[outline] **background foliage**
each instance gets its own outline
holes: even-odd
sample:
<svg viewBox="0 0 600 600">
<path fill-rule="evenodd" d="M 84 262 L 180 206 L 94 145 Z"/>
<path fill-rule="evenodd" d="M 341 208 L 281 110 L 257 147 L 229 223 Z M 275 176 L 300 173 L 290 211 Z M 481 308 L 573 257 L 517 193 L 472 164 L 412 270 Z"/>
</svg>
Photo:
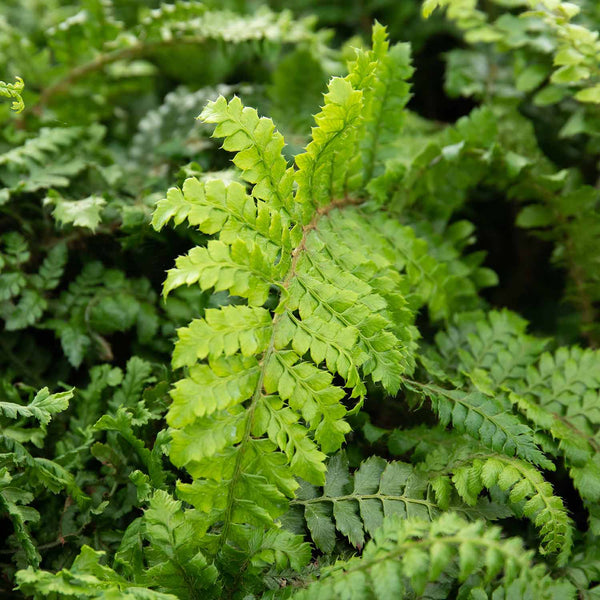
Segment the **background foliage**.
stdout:
<svg viewBox="0 0 600 600">
<path fill-rule="evenodd" d="M 597 598 L 600 594 L 600 327 L 599 92 L 600 14 L 596 1 L 519 0 L 331 1 L 5 0 L 0 8 L 0 251 L 0 595 L 9 598 L 372 598 Z"/>
</svg>

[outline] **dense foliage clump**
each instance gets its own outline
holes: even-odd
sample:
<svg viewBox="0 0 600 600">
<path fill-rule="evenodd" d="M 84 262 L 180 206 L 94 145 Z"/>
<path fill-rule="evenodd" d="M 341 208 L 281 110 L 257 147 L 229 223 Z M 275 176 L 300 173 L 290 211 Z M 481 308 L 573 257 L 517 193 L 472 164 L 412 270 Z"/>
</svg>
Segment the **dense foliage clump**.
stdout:
<svg viewBox="0 0 600 600">
<path fill-rule="evenodd" d="M 599 13 L 594 2 L 492 0 L 482 8 L 469 0 L 342 2 L 200 2 L 9 0 L 0 9 L 0 51 L 6 66 L 0 91 L 0 303 L 0 512 L 2 597 L 191 599 L 228 598 L 595 598 L 600 593 L 600 200 L 598 191 Z"/>
</svg>

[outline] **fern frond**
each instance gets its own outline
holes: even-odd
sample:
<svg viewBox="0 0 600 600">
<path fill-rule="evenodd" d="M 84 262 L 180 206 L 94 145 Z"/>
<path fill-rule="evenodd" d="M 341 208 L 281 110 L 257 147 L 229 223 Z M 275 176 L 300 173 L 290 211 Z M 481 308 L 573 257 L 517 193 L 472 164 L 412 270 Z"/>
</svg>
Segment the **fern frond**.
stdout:
<svg viewBox="0 0 600 600">
<path fill-rule="evenodd" d="M 516 314 L 506 310 L 484 313 L 467 313 L 455 315 L 453 323 L 447 330 L 436 334 L 436 344 L 444 364 L 444 369 L 447 373 L 452 368 L 463 383 L 469 380 L 482 391 L 497 390 L 506 385 L 513 384 L 523 378 L 529 367 L 536 362 L 547 344 L 547 340 L 542 339 L 526 334 L 527 322 Z"/>
<path fill-rule="evenodd" d="M 162 293 L 166 297 L 170 291 L 182 285 L 197 283 L 205 290 L 214 288 L 215 291 L 226 290 L 235 295 L 247 298 L 251 305 L 260 306 L 266 302 L 272 285 L 277 285 L 286 266 L 284 261 L 274 266 L 274 252 L 266 252 L 257 244 L 249 243 L 237 238 L 230 246 L 219 240 L 210 240 L 206 248 L 200 247 L 193 248 L 188 255 L 180 257 L 176 260 L 176 267 L 168 271 L 168 276 Z"/>
<path fill-rule="evenodd" d="M 512 387 L 515 391 L 509 397 L 537 428 L 558 441 L 558 450 L 564 457 L 576 488 L 585 501 L 595 503 L 600 499 L 600 354 L 597 350 L 562 347 L 553 354 L 543 353 L 535 367 L 529 368 L 522 381 Z"/>
<path fill-rule="evenodd" d="M 67 409 L 70 400 L 73 396 L 73 390 L 51 394 L 47 388 L 42 388 L 28 404 L 24 405 L 16 402 L 4 401 L 0 402 L 0 414 L 7 419 L 36 419 L 41 427 L 34 428 L 12 427 L 4 422 L 0 428 L 0 510 L 7 515 L 12 524 L 17 545 L 24 553 L 26 562 L 31 566 L 38 567 L 41 558 L 29 530 L 28 523 L 39 521 L 39 513 L 32 507 L 28 506 L 34 499 L 47 490 L 55 494 L 64 490 L 83 508 L 90 500 L 78 486 L 74 476 L 63 465 L 47 458 L 31 455 L 24 442 L 31 442 L 42 448 L 47 425 L 55 415 Z M 16 401 L 19 395 L 14 393 Z"/>
<path fill-rule="evenodd" d="M 296 496 L 290 503 L 293 512 L 300 508 L 315 545 L 322 551 L 329 554 L 334 548 L 337 530 L 348 539 L 353 546 L 360 550 L 364 546 L 366 537 L 371 535 L 389 518 L 396 514 L 403 519 L 435 520 L 444 510 L 451 510 L 467 517 L 492 519 L 506 516 L 511 513 L 498 505 L 493 505 L 482 500 L 478 503 L 463 504 L 460 500 L 452 501 L 447 497 L 443 503 L 437 501 L 427 475 L 420 473 L 410 464 L 399 462 L 388 462 L 376 455 L 366 459 L 352 475 L 348 471 L 348 461 L 343 455 L 337 454 L 328 461 L 326 481 L 322 491 L 305 483 L 301 487 Z"/>
<path fill-rule="evenodd" d="M 25 107 L 21 94 L 24 88 L 24 82 L 20 77 L 16 77 L 14 83 L 5 83 L 4 81 L 0 81 L 0 96 L 14 99 L 11 105 L 11 109 L 17 113 L 20 113 Z"/>
<path fill-rule="evenodd" d="M 177 368 L 183 366 L 192 366 L 199 360 L 209 357 L 215 359 L 221 356 L 229 357 L 239 352 L 246 357 L 250 357 L 265 351 L 269 345 L 272 323 L 270 312 L 261 307 L 252 307 L 241 305 L 231 305 L 216 309 L 207 309 L 203 319 L 197 319 L 191 322 L 189 326 L 178 329 L 178 336 L 173 355 L 173 366 Z"/>
<path fill-rule="evenodd" d="M 291 11 L 275 12 L 264 6 L 249 15 L 237 13 L 229 10 L 210 10 L 205 3 L 194 0 L 189 2 L 179 1 L 172 4 L 162 4 L 159 8 L 147 11 L 146 16 L 142 19 L 137 32 L 138 36 L 151 42 L 170 41 L 174 38 L 184 39 L 191 37 L 204 41 L 214 40 L 238 43 L 263 40 L 279 43 L 296 43 L 312 40 L 316 34 L 312 31 L 314 26 L 312 19 L 294 20 Z"/>
<path fill-rule="evenodd" d="M 134 171 L 145 168 L 149 165 L 155 166 L 168 164 L 173 157 L 195 158 L 199 149 L 204 147 L 210 134 L 199 122 L 190 131 L 190 127 L 198 113 L 198 107 L 221 95 L 229 97 L 236 91 L 242 91 L 247 89 L 220 84 L 213 87 L 203 87 L 196 91 L 192 91 L 184 86 L 180 86 L 165 96 L 161 105 L 146 112 L 139 122 L 129 150 L 131 164 L 126 166 Z M 147 148 L 153 148 L 153 152 L 149 153 Z"/>
<path fill-rule="evenodd" d="M 58 393 L 50 394 L 48 388 L 45 387 L 38 391 L 32 401 L 27 405 L 21 405 L 10 402 L 0 401 L 0 413 L 9 418 L 26 417 L 32 417 L 36 419 L 43 425 L 47 425 L 54 415 L 67 409 L 70 400 L 73 396 L 74 389 L 67 391 Z"/>
<path fill-rule="evenodd" d="M 170 218 L 178 224 L 184 220 L 217 238 L 179 258 L 164 283 L 165 294 L 179 285 L 198 283 L 202 289 L 224 290 L 248 300 L 248 306 L 231 306 L 209 311 L 180 332 L 174 364 L 189 366 L 189 373 L 172 391 L 173 404 L 167 418 L 172 428 L 171 461 L 189 471 L 195 481 L 179 485 L 180 496 L 202 511 L 211 513 L 211 523 L 221 523 L 217 547 L 226 554 L 230 543 L 243 544 L 236 536 L 245 523 L 273 528 L 273 519 L 282 514 L 297 485 L 294 475 L 318 486 L 325 483 L 325 453 L 337 451 L 350 429 L 344 418 L 348 410 L 341 401 L 350 396 L 363 401 L 367 376 L 393 394 L 399 388 L 402 374 L 414 368 L 414 315 L 403 295 L 408 291 L 385 251 L 360 260 L 356 251 L 350 258 L 337 241 L 351 233 L 362 241 L 378 235 L 358 213 L 360 200 L 348 196 L 349 159 L 360 131 L 361 90 L 354 89 L 348 79 L 332 79 L 307 152 L 297 158 L 297 190 L 292 191 L 290 173 L 281 152 L 283 141 L 269 120 L 259 119 L 255 111 L 244 109 L 239 101 L 216 100 L 200 117 L 218 124 L 214 135 L 224 138 L 224 147 L 237 153 L 235 160 L 247 181 L 255 185 L 253 195 L 247 195 L 239 184 L 187 180 L 182 193 L 174 189 L 158 205 L 153 224 L 160 229 Z M 334 383 L 333 375 L 340 375 L 343 387 Z"/>
<path fill-rule="evenodd" d="M 55 51 L 59 52 L 62 64 L 73 65 L 70 70 L 63 69 L 64 76 L 45 89 L 38 105 L 49 105 L 55 97 L 70 91 L 83 79 L 116 63 L 130 61 L 176 48 L 191 46 L 200 48 L 224 43 L 246 45 L 255 53 L 260 47 L 260 42 L 277 45 L 309 43 L 316 46 L 317 51 L 323 47 L 323 36 L 314 31 L 314 21 L 310 19 L 295 20 L 289 11 L 275 12 L 263 6 L 251 14 L 242 14 L 225 9 L 210 10 L 205 3 L 193 0 L 161 5 L 157 8 L 143 10 L 138 24 L 130 30 L 124 30 L 123 23 L 116 20 L 101 5 L 95 16 L 87 10 L 80 11 L 74 21 L 56 29 L 51 39 L 56 40 Z M 103 23 L 103 27 L 96 26 L 99 19 Z M 79 64 L 72 64 L 79 58 Z"/>
<path fill-rule="evenodd" d="M 144 552 L 147 569 L 138 574 L 145 586 L 175 595 L 178 598 L 192 599 L 197 597 L 200 590 L 208 597 L 214 593 L 218 574 L 216 567 L 208 562 L 200 550 L 202 539 L 206 531 L 206 519 L 196 511 L 182 509 L 181 503 L 172 499 L 166 492 L 156 491 L 151 499 L 142 519 L 143 525 L 143 536 L 149 543 Z"/>
<path fill-rule="evenodd" d="M 84 544 L 80 553 L 75 559 L 70 569 L 63 569 L 56 573 L 30 568 L 19 571 L 16 576 L 17 588 L 25 594 L 37 597 L 64 598 L 83 598 L 100 599 L 110 597 L 116 597 L 128 600 L 177 600 L 176 595 L 154 591 L 136 584 L 132 584 L 109 567 L 103 565 L 99 562 L 106 552 L 96 551 Z"/>
<path fill-rule="evenodd" d="M 312 140 L 308 145 L 305 152 L 296 156 L 296 181 L 298 185 L 295 201 L 306 207 L 311 215 L 317 209 L 327 206 L 332 200 L 344 198 L 349 190 L 349 178 L 351 174 L 352 157 L 354 156 L 357 131 L 363 107 L 361 90 L 355 90 L 347 79 L 333 78 L 329 83 L 328 92 L 324 97 L 325 102 L 322 110 L 315 118 L 316 126 L 312 130 Z"/>
<path fill-rule="evenodd" d="M 209 102 L 199 117 L 206 123 L 217 124 L 212 136 L 224 138 L 223 149 L 236 153 L 233 162 L 241 171 L 243 178 L 253 185 L 252 194 L 255 198 L 267 201 L 274 208 L 291 208 L 293 179 L 293 169 L 288 167 L 285 159 L 282 155 L 284 140 L 282 135 L 276 131 L 273 122 L 265 117 L 259 118 L 255 109 L 243 107 L 239 98 L 235 97 L 228 103 L 222 95 L 216 102 Z"/>
<path fill-rule="evenodd" d="M 456 374 L 450 377 L 456 385 L 468 384 L 483 392 L 472 392 L 481 396 L 489 404 L 500 401 L 505 408 L 512 405 L 531 422 L 537 435 L 544 441 L 549 453 L 563 455 L 578 492 L 586 502 L 597 502 L 600 497 L 600 467 L 597 436 L 600 422 L 600 354 L 592 349 L 583 350 L 577 347 L 561 347 L 553 354 L 543 352 L 547 341 L 525 334 L 527 322 L 508 311 L 491 311 L 484 320 L 469 313 L 455 318 L 455 325 L 445 333 L 440 333 L 435 337 L 442 357 L 432 357 L 438 373 L 443 362 L 445 374 L 451 366 Z M 542 463 L 520 455 L 535 464 L 549 468 Z M 558 441 L 553 446 L 552 439 Z"/>
<path fill-rule="evenodd" d="M 0 436 L 0 446 L 4 449 L 3 464 L 22 469 L 26 478 L 31 480 L 33 488 L 46 489 L 55 494 L 65 489 L 80 505 L 84 505 L 89 501 L 89 497 L 78 486 L 73 475 L 57 462 L 41 457 L 33 456 L 24 445 L 14 438 L 19 436 L 14 434 L 7 427 Z"/>
<path fill-rule="evenodd" d="M 506 500 L 519 516 L 527 518 L 538 528 L 541 537 L 540 552 L 544 554 L 556 554 L 558 565 L 564 565 L 569 558 L 573 547 L 574 526 L 560 497 L 555 495 L 551 485 L 536 468 L 522 460 L 498 454 L 491 454 L 479 449 L 462 445 L 458 448 L 442 448 L 432 451 L 421 468 L 433 477 L 436 471 L 440 474 L 433 480 L 432 485 L 436 493 L 436 498 L 442 507 L 446 507 L 449 489 L 455 489 L 461 499 L 470 505 L 475 505 L 484 488 L 491 490 L 496 486 L 507 494 Z"/>
<path fill-rule="evenodd" d="M 191 226 L 197 226 L 203 233 L 212 234 L 220 231 L 222 240 L 230 244 L 238 237 L 256 242 L 258 236 L 267 240 L 277 247 L 290 250 L 293 243 L 297 243 L 300 232 L 298 227 L 291 229 L 291 223 L 284 213 L 279 212 L 265 202 L 257 201 L 246 193 L 244 187 L 234 182 L 227 185 L 219 180 L 202 182 L 190 177 L 184 183 L 182 190 L 171 188 L 168 192 L 166 198 L 158 202 L 153 218 L 153 226 L 159 230 L 171 219 L 177 224 L 187 220 Z"/>
<path fill-rule="evenodd" d="M 16 539 L 24 552 L 27 563 L 35 568 L 39 565 L 41 558 L 35 544 L 28 527 L 28 522 L 38 522 L 40 517 L 38 511 L 27 505 L 33 501 L 34 497 L 32 493 L 14 485 L 12 476 L 5 467 L 0 470 L 0 508 L 3 514 L 6 514 L 11 521 L 13 526 Z"/>
<path fill-rule="evenodd" d="M 492 22 L 484 11 L 478 9 L 476 4 L 468 0 L 426 0 L 423 4 L 423 13 L 426 18 L 438 7 L 447 9 L 448 18 L 457 24 L 465 33 L 466 40 L 471 43 L 483 42 L 494 43 L 504 39 L 507 25 L 511 20 L 530 21 L 529 26 L 537 32 L 541 30 L 552 42 L 542 48 L 535 48 L 539 52 L 553 54 L 554 72 L 550 78 L 550 82 L 556 85 L 572 85 L 581 88 L 574 96 L 578 101 L 586 103 L 600 103 L 600 89 L 593 75 L 598 75 L 597 58 L 600 48 L 597 32 L 580 25 L 571 23 L 571 19 L 580 12 L 580 7 L 575 4 L 558 0 L 525 0 L 517 5 L 524 11 L 519 15 L 503 14 Z M 501 48 L 504 50 L 521 47 L 526 42 L 520 40 L 516 44 L 513 40 Z M 495 0 L 495 4 L 504 6 L 501 0 Z M 527 31 L 527 26 L 519 24 L 523 31 Z"/>
<path fill-rule="evenodd" d="M 483 593 L 509 594 L 509 590 L 518 597 L 552 598 L 552 581 L 543 565 L 532 565 L 532 552 L 524 551 L 518 538 L 502 539 L 498 528 L 488 527 L 482 522 L 469 523 L 452 513 L 444 515 L 430 523 L 418 520 L 387 519 L 364 549 L 361 557 L 338 562 L 331 567 L 322 570 L 319 581 L 293 595 L 294 598 L 323 600 L 339 598 L 343 590 L 351 600 L 401 598 L 408 593 L 423 594 L 428 583 L 437 581 L 443 573 L 450 573 L 461 583 L 468 579 L 470 588 L 478 588 Z M 500 580 L 496 578 L 500 573 L 504 574 Z"/>
<path fill-rule="evenodd" d="M 104 137 L 105 129 L 102 125 L 97 124 L 89 127 L 67 127 L 41 128 L 36 136 L 27 140 L 21 145 L 0 154 L 0 182 L 8 193 L 33 192 L 41 189 L 67 187 L 70 183 L 71 179 L 85 168 L 87 163 L 84 157 L 92 146 L 96 145 Z"/>
<path fill-rule="evenodd" d="M 137 438 L 132 428 L 132 416 L 123 406 L 117 410 L 115 415 L 109 414 L 103 415 L 96 423 L 93 428 L 93 431 L 114 431 L 119 433 L 123 438 L 136 452 L 140 459 L 143 463 L 150 477 L 152 484 L 156 490 L 164 487 L 165 477 L 160 458 L 147 449 L 142 441 Z"/>
<path fill-rule="evenodd" d="M 350 63 L 350 79 L 355 85 L 365 88 L 363 102 L 363 125 L 365 133 L 361 143 L 364 181 L 368 182 L 380 175 L 385 162 L 390 156 L 390 145 L 396 141 L 403 124 L 406 104 L 410 98 L 408 80 L 413 72 L 410 62 L 410 49 L 408 44 L 396 44 L 390 48 L 385 27 L 375 22 L 373 29 L 373 49 L 366 52 L 357 50 L 358 57 L 354 63 Z"/>
<path fill-rule="evenodd" d="M 445 426 L 452 422 L 453 427 L 462 433 L 466 433 L 483 444 L 508 456 L 517 456 L 547 469 L 554 470 L 554 463 L 545 457 L 535 442 L 532 430 L 516 416 L 510 412 L 499 402 L 478 392 L 466 392 L 459 390 L 448 390 L 432 384 L 424 384 L 405 380 L 405 386 L 420 395 L 429 398 L 440 420 L 441 424 Z"/>
</svg>

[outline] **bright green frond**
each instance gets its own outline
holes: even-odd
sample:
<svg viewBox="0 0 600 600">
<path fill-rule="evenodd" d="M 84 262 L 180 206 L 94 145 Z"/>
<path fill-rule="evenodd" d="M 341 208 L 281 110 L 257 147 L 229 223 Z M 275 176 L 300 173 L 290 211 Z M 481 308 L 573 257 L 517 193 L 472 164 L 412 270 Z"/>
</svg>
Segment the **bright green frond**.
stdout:
<svg viewBox="0 0 600 600">
<path fill-rule="evenodd" d="M 315 118 L 316 125 L 312 130 L 312 140 L 308 145 L 305 153 L 296 156 L 296 179 L 298 186 L 295 201 L 303 206 L 304 214 L 310 218 L 315 210 L 321 209 L 335 200 L 342 200 L 349 191 L 349 177 L 353 174 L 351 167 L 355 153 L 356 136 L 361 121 L 362 101 L 362 92 L 354 89 L 348 79 L 334 78 L 329 83 L 328 92 L 324 97 L 325 102 L 321 112 Z"/>
<path fill-rule="evenodd" d="M 19 571 L 17 578 L 17 588 L 27 595 L 35 595 L 35 597 L 93 599 L 121 598 L 127 600 L 176 600 L 177 596 L 152 590 L 141 585 L 132 584 L 109 567 L 103 565 L 99 562 L 105 553 L 96 551 L 84 544 L 80 553 L 75 559 L 70 569 L 63 569 L 56 573 L 40 570 L 29 569 Z"/>
<path fill-rule="evenodd" d="M 404 121 L 404 108 L 410 97 L 408 80 L 413 72 L 410 62 L 410 48 L 408 44 L 399 44 L 389 47 L 386 28 L 377 23 L 373 27 L 372 50 L 357 58 L 357 63 L 350 65 L 350 79 L 354 85 L 363 84 L 363 121 L 364 133 L 361 143 L 364 178 L 366 182 L 381 174 L 386 160 L 394 155 L 393 146 L 397 140 Z M 360 67 L 363 62 L 369 63 L 369 75 L 366 81 Z"/>
<path fill-rule="evenodd" d="M 212 137 L 224 138 L 223 149 L 236 153 L 233 162 L 241 171 L 243 178 L 253 185 L 252 195 L 256 198 L 266 201 L 274 208 L 290 208 L 292 199 L 293 170 L 289 168 L 282 154 L 284 143 L 283 136 L 275 130 L 272 120 L 264 117 L 259 118 L 255 109 L 243 106 L 239 98 L 235 97 L 229 102 L 222 95 L 214 102 L 209 102 L 199 117 L 205 123 L 217 124 Z"/>
<path fill-rule="evenodd" d="M 281 281 L 282 264 L 274 265 L 275 256 L 266 255 L 259 245 L 238 239 L 230 246 L 218 240 L 211 240 L 206 247 L 194 247 L 188 254 L 177 259 L 175 268 L 169 270 L 163 291 L 165 297 L 174 289 L 180 286 L 198 283 L 203 290 L 215 289 L 215 291 L 226 290 L 235 295 L 247 298 L 251 305 L 260 306 L 266 302 L 271 286 L 276 285 Z"/>
<path fill-rule="evenodd" d="M 207 357 L 216 358 L 222 355 L 227 357 L 239 352 L 244 356 L 253 356 L 265 351 L 268 346 L 272 330 L 272 319 L 268 311 L 263 308 L 238 305 L 231 305 L 216 309 L 206 309 L 204 318 L 192 321 L 189 326 L 178 330 L 178 336 L 173 355 L 173 366 L 177 368 L 183 366 L 190 366 Z"/>
<path fill-rule="evenodd" d="M 437 500 L 444 506 L 449 489 L 455 489 L 462 500 L 473 506 L 477 503 L 480 495 L 484 489 L 493 490 L 496 486 L 506 494 L 505 500 L 510 504 L 517 515 L 527 518 L 538 528 L 541 540 L 540 551 L 545 554 L 556 554 L 558 563 L 563 564 L 569 559 L 573 546 L 574 525 L 560 496 L 555 495 L 551 485 L 536 468 L 522 460 L 488 452 L 464 444 L 460 446 L 439 447 L 430 452 L 420 468 L 432 476 L 437 472 L 438 476 L 433 482 Z"/>
<path fill-rule="evenodd" d="M 67 409 L 69 401 L 73 396 L 74 390 L 50 394 L 48 388 L 44 388 L 37 392 L 37 393 L 32 401 L 27 405 L 21 405 L 10 402 L 0 401 L 0 413 L 9 418 L 26 417 L 31 417 L 36 419 L 43 425 L 47 425 L 55 414 L 63 411 Z"/>
<path fill-rule="evenodd" d="M 11 105 L 11 109 L 18 113 L 22 111 L 25 107 L 21 94 L 24 88 L 24 82 L 20 77 L 16 77 L 15 83 L 5 83 L 4 81 L 0 81 L 0 96 L 14 99 Z"/>
<path fill-rule="evenodd" d="M 410 591 L 423 595 L 429 582 L 434 582 L 444 574 L 450 574 L 461 583 L 468 579 L 471 588 L 481 586 L 482 593 L 497 591 L 495 595 L 514 593 L 516 597 L 552 598 L 552 581 L 544 567 L 532 565 L 532 553 L 524 551 L 519 538 L 502 539 L 499 528 L 488 527 L 482 522 L 468 523 L 451 512 L 430 523 L 419 520 L 387 519 L 364 549 L 362 556 L 339 562 L 322 571 L 319 581 L 294 594 L 294 598 L 327 600 L 342 597 L 354 600 L 401 598 Z M 501 572 L 504 577 L 496 579 Z"/>
</svg>

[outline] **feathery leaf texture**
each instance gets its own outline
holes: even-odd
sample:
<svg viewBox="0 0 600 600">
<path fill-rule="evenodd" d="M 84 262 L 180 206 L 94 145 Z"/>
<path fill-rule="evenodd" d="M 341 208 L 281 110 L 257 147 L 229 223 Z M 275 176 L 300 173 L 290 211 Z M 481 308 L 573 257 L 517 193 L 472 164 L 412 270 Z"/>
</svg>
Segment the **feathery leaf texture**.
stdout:
<svg viewBox="0 0 600 600">
<path fill-rule="evenodd" d="M 0 422 L 0 510 L 8 516 L 12 523 L 16 542 L 23 552 L 27 563 L 35 567 L 39 566 L 40 558 L 35 542 L 30 533 L 28 523 L 38 522 L 40 516 L 37 510 L 28 506 L 43 489 L 55 493 L 65 489 L 82 507 L 89 499 L 78 486 L 73 475 L 58 463 L 43 457 L 33 456 L 22 442 L 28 440 L 41 447 L 48 423 L 55 415 L 67 409 L 70 400 L 73 396 L 73 390 L 51 394 L 47 388 L 42 388 L 28 404 L 6 401 L 0 402 L 0 414 L 4 419 L 17 420 L 18 424 L 24 419 L 35 419 L 41 428 L 23 428 L 6 426 Z"/>
<path fill-rule="evenodd" d="M 600 353 L 596 350 L 567 347 L 560 348 L 553 354 L 543 351 L 547 341 L 525 334 L 526 322 L 509 311 L 491 311 L 484 320 L 468 313 L 455 317 L 455 323 L 448 331 L 437 335 L 436 339 L 440 355 L 431 354 L 432 361 L 424 360 L 429 367 L 435 365 L 435 373 L 443 363 L 446 376 L 457 386 L 468 385 L 477 389 L 466 394 L 475 395 L 488 405 L 494 402 L 505 409 L 514 408 L 532 424 L 530 429 L 544 444 L 544 449 L 555 457 L 563 456 L 576 488 L 585 502 L 594 503 L 600 499 L 600 461 L 598 457 L 600 422 Z M 516 455 L 544 468 L 555 468 L 540 461 L 536 450 L 536 455 L 521 453 Z"/>
<path fill-rule="evenodd" d="M 5 83 L 4 81 L 0 81 L 0 96 L 2 96 L 13 99 L 11 106 L 11 109 L 17 113 L 21 112 L 25 107 L 21 94 L 24 88 L 24 82 L 20 77 L 16 77 L 14 83 Z"/>
<path fill-rule="evenodd" d="M 341 533 L 359 550 L 364 546 L 366 537 L 372 535 L 392 514 L 404 519 L 434 520 L 445 510 L 451 510 L 472 519 L 481 518 L 493 519 L 507 516 L 511 513 L 501 506 L 491 504 L 483 499 L 466 504 L 457 499 L 444 498 L 445 502 L 438 502 L 427 475 L 420 473 L 410 464 L 399 462 L 387 462 L 382 458 L 373 456 L 365 460 L 354 473 L 349 473 L 347 459 L 341 454 L 336 454 L 328 461 L 326 481 L 322 491 L 304 482 L 291 504 L 291 511 L 301 510 L 315 544 L 322 552 L 331 553 L 336 541 L 336 530 Z"/>
<path fill-rule="evenodd" d="M 352 600 L 402 598 L 408 593 L 423 594 L 429 582 L 435 582 L 444 573 L 449 573 L 461 583 L 469 579 L 469 588 L 477 588 L 483 593 L 497 591 L 497 595 L 504 593 L 508 597 L 552 598 L 552 581 L 543 565 L 532 565 L 532 552 L 524 550 L 518 538 L 502 539 L 498 528 L 486 526 L 481 520 L 471 524 L 455 514 L 448 513 L 429 523 L 416 519 L 402 520 L 390 517 L 366 545 L 361 556 L 338 562 L 322 570 L 319 581 L 294 594 L 296 599 L 325 600 L 343 597 Z M 565 597 L 574 597 L 573 587 Z M 496 579 L 501 572 L 502 579 Z"/>
<path fill-rule="evenodd" d="M 124 535 L 120 548 L 115 557 L 115 562 L 122 567 L 128 575 L 143 575 L 137 583 L 181 599 L 192 600 L 198 598 L 199 590 L 204 590 L 205 597 L 211 597 L 218 588 L 217 582 L 218 572 L 214 565 L 209 564 L 201 551 L 202 541 L 206 531 L 207 523 L 205 517 L 195 510 L 184 510 L 180 502 L 172 499 L 165 491 L 155 491 L 143 516 L 132 523 Z M 144 566 L 138 570 L 133 567 L 138 564 Z"/>
<path fill-rule="evenodd" d="M 450 422 L 457 431 L 466 433 L 492 449 L 510 456 L 518 456 L 544 468 L 554 469 L 554 465 L 537 446 L 532 430 L 515 415 L 504 409 L 501 403 L 478 392 L 465 392 L 461 390 L 450 390 L 431 384 L 426 384 L 405 380 L 406 387 L 420 395 L 429 399 L 443 426 L 447 426 Z"/>
<path fill-rule="evenodd" d="M 515 5 L 524 12 L 516 15 L 508 13 L 501 14 L 494 22 L 490 21 L 486 12 L 477 8 L 477 4 L 469 0 L 424 0 L 422 8 L 423 16 L 428 17 L 438 7 L 447 9 L 448 18 L 464 31 L 466 40 L 471 43 L 484 42 L 491 43 L 503 40 L 510 22 L 520 20 L 519 30 L 531 35 L 530 30 L 539 35 L 542 31 L 549 43 L 536 49 L 538 53 L 553 55 L 555 69 L 550 78 L 550 83 L 554 85 L 577 85 L 579 89 L 573 97 L 583 103 L 600 103 L 600 89 L 592 75 L 597 68 L 597 56 L 600 49 L 597 32 L 570 21 L 582 10 L 577 4 L 555 0 L 524 0 Z M 505 50 L 523 46 L 528 43 L 527 36 L 513 39 L 506 44 Z M 493 0 L 496 5 L 507 6 L 502 0 Z M 517 81 L 516 87 L 520 90 L 527 88 Z M 548 72 L 544 72 L 543 82 L 546 78 Z"/>
<path fill-rule="evenodd" d="M 206 234 L 219 236 L 177 260 L 164 285 L 164 295 L 179 286 L 197 284 L 204 290 L 224 290 L 247 301 L 210 310 L 179 332 L 172 364 L 188 367 L 187 376 L 176 384 L 172 392 L 173 403 L 167 418 L 172 430 L 171 460 L 194 476 L 192 484 L 180 484 L 180 496 L 199 509 L 211 512 L 211 523 L 222 522 L 219 544 L 223 545 L 241 524 L 272 524 L 298 486 L 294 476 L 316 485 L 325 484 L 325 454 L 338 450 L 350 428 L 344 418 L 348 409 L 341 401 L 348 397 L 363 401 L 367 376 L 393 394 L 399 389 L 402 375 L 414 369 L 414 316 L 404 296 L 409 292 L 378 234 L 361 215 L 362 198 L 352 193 L 351 179 L 359 167 L 351 162 L 359 135 L 365 135 L 361 117 L 363 90 L 354 88 L 349 78 L 332 78 L 306 152 L 296 157 L 296 171 L 288 166 L 281 152 L 284 141 L 269 119 L 260 118 L 254 109 L 244 108 L 238 98 L 210 102 L 199 118 L 216 126 L 214 136 L 224 138 L 223 147 L 235 153 L 233 160 L 252 189 L 249 195 L 241 184 L 187 179 L 182 190 L 173 188 L 157 205 L 152 224 L 159 230 L 171 219 L 177 224 L 186 221 Z M 348 235 L 361 240 L 379 239 L 368 258 L 356 252 L 347 253 Z M 405 78 L 411 73 L 404 62 L 381 76 Z M 372 103 L 384 91 L 369 91 Z"/>
<path fill-rule="evenodd" d="M 28 522 L 38 522 L 40 515 L 34 508 L 27 506 L 34 498 L 32 493 L 13 484 L 13 478 L 6 468 L 0 468 L 0 510 L 11 520 L 14 530 L 15 537 L 25 556 L 27 563 L 34 567 L 38 567 L 41 559 L 34 540 L 29 530 Z"/>
<path fill-rule="evenodd" d="M 103 565 L 99 562 L 106 553 L 93 550 L 90 546 L 84 545 L 70 568 L 54 573 L 42 570 L 34 570 L 31 566 L 27 569 L 19 571 L 17 575 L 17 588 L 27 595 L 35 595 L 35 597 L 68 598 L 122 598 L 128 600 L 176 600 L 178 596 L 171 594 L 154 591 L 140 585 L 132 584 L 109 567 Z"/>
<path fill-rule="evenodd" d="M 272 121 L 264 117 L 260 118 L 255 109 L 243 106 L 240 99 L 235 97 L 229 102 L 221 95 L 216 101 L 208 104 L 199 117 L 205 123 L 216 124 L 213 137 L 224 138 L 223 149 L 236 153 L 233 163 L 241 170 L 243 179 L 253 185 L 252 197 L 268 201 L 272 208 L 278 209 L 282 207 L 290 208 L 292 199 L 293 169 L 288 166 L 282 154 L 284 143 L 283 136 L 276 130 Z"/>
<path fill-rule="evenodd" d="M 408 80 L 413 72 L 410 62 L 410 48 L 408 44 L 397 44 L 390 48 L 385 27 L 376 22 L 373 28 L 373 47 L 370 51 L 357 50 L 356 60 L 350 63 L 350 78 L 353 84 L 363 88 L 363 126 L 365 131 L 361 144 L 364 181 L 368 182 L 380 175 L 383 170 L 386 159 L 390 157 L 390 149 L 402 128 L 405 114 L 404 108 L 410 97 Z"/>
<path fill-rule="evenodd" d="M 535 467 L 520 459 L 492 453 L 463 444 L 456 449 L 440 448 L 432 451 L 420 468 L 431 476 L 436 499 L 443 508 L 447 509 L 450 490 L 455 489 L 461 499 L 469 505 L 475 506 L 484 487 L 489 490 L 496 486 L 508 495 L 506 500 L 514 509 L 517 515 L 527 518 L 538 528 L 541 537 L 540 550 L 541 554 L 556 554 L 558 564 L 564 565 L 569 558 L 573 545 L 574 527 L 561 498 L 555 495 L 551 485 Z M 438 475 L 434 477 L 436 470 Z"/>
<path fill-rule="evenodd" d="M 67 187 L 73 177 L 85 169 L 87 162 L 83 157 L 104 138 L 105 128 L 98 124 L 87 127 L 43 127 L 36 136 L 27 140 L 21 145 L 0 154 L 0 187 L 5 197 L 12 193 L 33 192 L 43 189 Z"/>
<path fill-rule="evenodd" d="M 32 401 L 27 405 L 21 405 L 10 402 L 0 401 L 0 413 L 9 418 L 26 417 L 32 417 L 36 419 L 43 425 L 47 425 L 54 415 L 67 409 L 70 400 L 73 396 L 74 390 L 50 394 L 49 389 L 45 387 L 38 391 Z"/>
</svg>

